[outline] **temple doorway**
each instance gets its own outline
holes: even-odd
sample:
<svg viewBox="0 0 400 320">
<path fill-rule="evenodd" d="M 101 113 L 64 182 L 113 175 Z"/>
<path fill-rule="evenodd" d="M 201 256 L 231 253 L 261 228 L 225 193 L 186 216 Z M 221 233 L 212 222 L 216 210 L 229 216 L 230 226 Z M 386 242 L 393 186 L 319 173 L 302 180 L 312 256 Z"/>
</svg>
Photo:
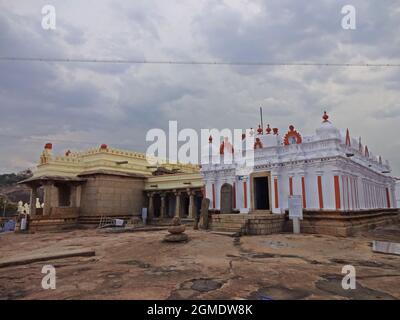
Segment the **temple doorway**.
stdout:
<svg viewBox="0 0 400 320">
<path fill-rule="evenodd" d="M 263 176 L 259 177 L 254 177 L 253 183 L 254 189 L 254 209 L 257 210 L 270 210 L 269 195 L 269 181 L 268 176 Z"/>
<path fill-rule="evenodd" d="M 153 199 L 154 211 L 154 217 L 159 218 L 161 213 L 161 199 L 160 194 L 155 194 Z"/>
<path fill-rule="evenodd" d="M 220 213 L 223 214 L 228 214 L 232 213 L 233 191 L 232 185 L 231 185 L 227 183 L 221 187 L 221 206 Z"/>
</svg>

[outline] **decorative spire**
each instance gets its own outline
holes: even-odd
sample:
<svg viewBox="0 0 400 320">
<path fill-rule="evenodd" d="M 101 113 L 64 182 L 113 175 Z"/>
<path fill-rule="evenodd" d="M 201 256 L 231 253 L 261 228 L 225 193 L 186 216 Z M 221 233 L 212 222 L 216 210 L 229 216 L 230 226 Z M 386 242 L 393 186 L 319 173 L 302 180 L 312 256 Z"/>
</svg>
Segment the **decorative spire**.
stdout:
<svg viewBox="0 0 400 320">
<path fill-rule="evenodd" d="M 256 138 L 256 140 L 254 144 L 254 149 L 256 149 L 263 148 L 262 141 L 261 143 L 260 138 Z"/>
<path fill-rule="evenodd" d="M 346 134 L 346 138 L 345 143 L 347 147 L 351 147 L 351 142 L 350 137 L 349 130 L 347 127 Z"/>
<path fill-rule="evenodd" d="M 363 149 L 362 142 L 361 141 L 361 137 L 359 137 L 359 152 L 362 153 Z"/>
<path fill-rule="evenodd" d="M 273 128 L 273 133 L 274 135 L 278 135 L 278 128 Z"/>
<path fill-rule="evenodd" d="M 52 143 L 46 143 L 44 147 L 44 149 L 52 150 Z"/>
<path fill-rule="evenodd" d="M 220 153 L 222 156 L 225 152 L 225 149 L 229 152 L 233 154 L 234 153 L 234 149 L 231 143 L 229 142 L 228 137 L 224 137 L 224 140 L 221 142 L 220 147 Z"/>
<path fill-rule="evenodd" d="M 210 135 L 208 139 L 209 143 L 211 144 L 213 140 L 212 136 Z"/>
<path fill-rule="evenodd" d="M 328 121 L 329 117 L 326 111 L 324 111 L 324 113 L 322 117 L 324 123 L 326 122 L 330 122 Z"/>
<path fill-rule="evenodd" d="M 369 157 L 369 151 L 367 146 L 365 146 L 365 154 L 364 152 L 365 156 L 365 157 Z"/>
<path fill-rule="evenodd" d="M 260 136 L 263 132 L 263 128 L 262 130 L 261 125 L 259 125 L 257 131 Z"/>
<path fill-rule="evenodd" d="M 266 134 L 270 134 L 271 133 L 271 129 L 269 124 L 267 124 L 266 133 Z"/>
</svg>

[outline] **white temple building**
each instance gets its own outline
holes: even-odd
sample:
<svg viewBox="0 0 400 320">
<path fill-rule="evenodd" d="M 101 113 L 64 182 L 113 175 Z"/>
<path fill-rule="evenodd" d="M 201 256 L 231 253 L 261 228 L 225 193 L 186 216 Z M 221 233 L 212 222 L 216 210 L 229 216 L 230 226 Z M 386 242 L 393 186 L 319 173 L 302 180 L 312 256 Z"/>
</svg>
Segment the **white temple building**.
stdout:
<svg viewBox="0 0 400 320">
<path fill-rule="evenodd" d="M 206 197 L 210 199 L 210 209 L 222 213 L 238 212 L 243 213 L 284 213 L 288 208 L 288 197 L 292 195 L 301 195 L 304 210 L 347 212 L 398 207 L 395 192 L 395 179 L 390 176 L 391 169 L 387 161 L 383 162 L 381 156 L 374 156 L 361 142 L 361 138 L 351 137 L 349 130 L 340 131 L 330 121 L 325 111 L 322 122 L 312 135 L 304 136 L 291 125 L 286 133 L 281 137 L 277 128 L 272 129 L 268 126 L 265 131 L 260 126 L 251 138 L 254 160 L 253 165 L 247 165 L 235 160 L 239 151 L 243 156 L 247 148 L 236 151 L 226 138 L 219 147 L 220 163 L 202 163 L 201 172 L 204 180 Z M 224 159 L 228 153 L 233 160 L 231 164 L 225 164 Z M 243 146 L 249 137 L 243 136 Z M 212 142 L 214 137 L 210 137 L 210 150 Z"/>
</svg>

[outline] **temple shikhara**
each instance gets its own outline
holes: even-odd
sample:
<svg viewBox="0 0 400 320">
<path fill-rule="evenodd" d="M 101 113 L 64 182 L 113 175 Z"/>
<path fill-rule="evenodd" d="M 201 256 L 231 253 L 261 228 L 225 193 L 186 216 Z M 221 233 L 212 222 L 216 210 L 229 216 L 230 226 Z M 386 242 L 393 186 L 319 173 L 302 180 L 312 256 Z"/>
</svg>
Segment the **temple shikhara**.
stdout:
<svg viewBox="0 0 400 320">
<path fill-rule="evenodd" d="M 235 150 L 227 138 L 210 136 L 210 150 L 217 140 L 219 146 L 217 155 L 219 163 L 204 163 L 200 166 L 195 165 L 167 163 L 157 167 L 149 165 L 145 154 L 130 151 L 114 149 L 104 144 L 97 148 L 81 152 L 66 151 L 64 155 L 53 155 L 51 143 L 46 144 L 33 177 L 22 182 L 31 186 L 30 227 L 37 230 L 69 224 L 97 224 L 102 217 L 113 217 L 126 220 L 140 216 L 143 208 L 148 209 L 148 224 L 159 224 L 179 216 L 184 223 L 190 224 L 199 219 L 203 199 L 209 198 L 208 210 L 211 230 L 232 231 L 244 234 L 266 234 L 290 230 L 287 216 L 289 196 L 301 196 L 304 215 L 301 230 L 306 233 L 319 233 L 346 236 L 367 228 L 397 221 L 397 202 L 395 194 L 395 179 L 390 175 L 391 170 L 388 162 L 370 152 L 361 138 L 352 136 L 350 129 L 340 130 L 335 127 L 326 111 L 316 126 L 315 132 L 308 135 L 292 124 L 282 134 L 278 128 L 260 127 L 249 134 L 254 141 L 251 145 L 253 161 L 251 167 L 244 162 L 225 163 L 224 158 L 230 156 L 234 161 L 240 151 L 245 159 L 245 150 Z M 44 203 L 42 209 L 35 206 L 38 188 L 44 188 Z M 243 145 L 250 138 L 243 134 Z"/>
</svg>

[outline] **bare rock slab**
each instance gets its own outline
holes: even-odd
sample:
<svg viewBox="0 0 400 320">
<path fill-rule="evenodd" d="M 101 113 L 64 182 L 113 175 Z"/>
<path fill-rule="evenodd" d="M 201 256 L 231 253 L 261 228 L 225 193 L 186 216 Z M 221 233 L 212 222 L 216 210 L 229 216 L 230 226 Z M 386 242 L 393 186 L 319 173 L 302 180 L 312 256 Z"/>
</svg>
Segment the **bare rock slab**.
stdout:
<svg viewBox="0 0 400 320">
<path fill-rule="evenodd" d="M 67 250 L 61 251 L 54 253 L 43 253 L 31 254 L 23 256 L 10 258 L 6 259 L 0 259 L 0 268 L 11 266 L 23 265 L 32 263 L 37 262 L 51 260 L 82 256 L 85 257 L 95 256 L 95 250 L 91 249 L 77 249 L 75 250 Z"/>
</svg>

